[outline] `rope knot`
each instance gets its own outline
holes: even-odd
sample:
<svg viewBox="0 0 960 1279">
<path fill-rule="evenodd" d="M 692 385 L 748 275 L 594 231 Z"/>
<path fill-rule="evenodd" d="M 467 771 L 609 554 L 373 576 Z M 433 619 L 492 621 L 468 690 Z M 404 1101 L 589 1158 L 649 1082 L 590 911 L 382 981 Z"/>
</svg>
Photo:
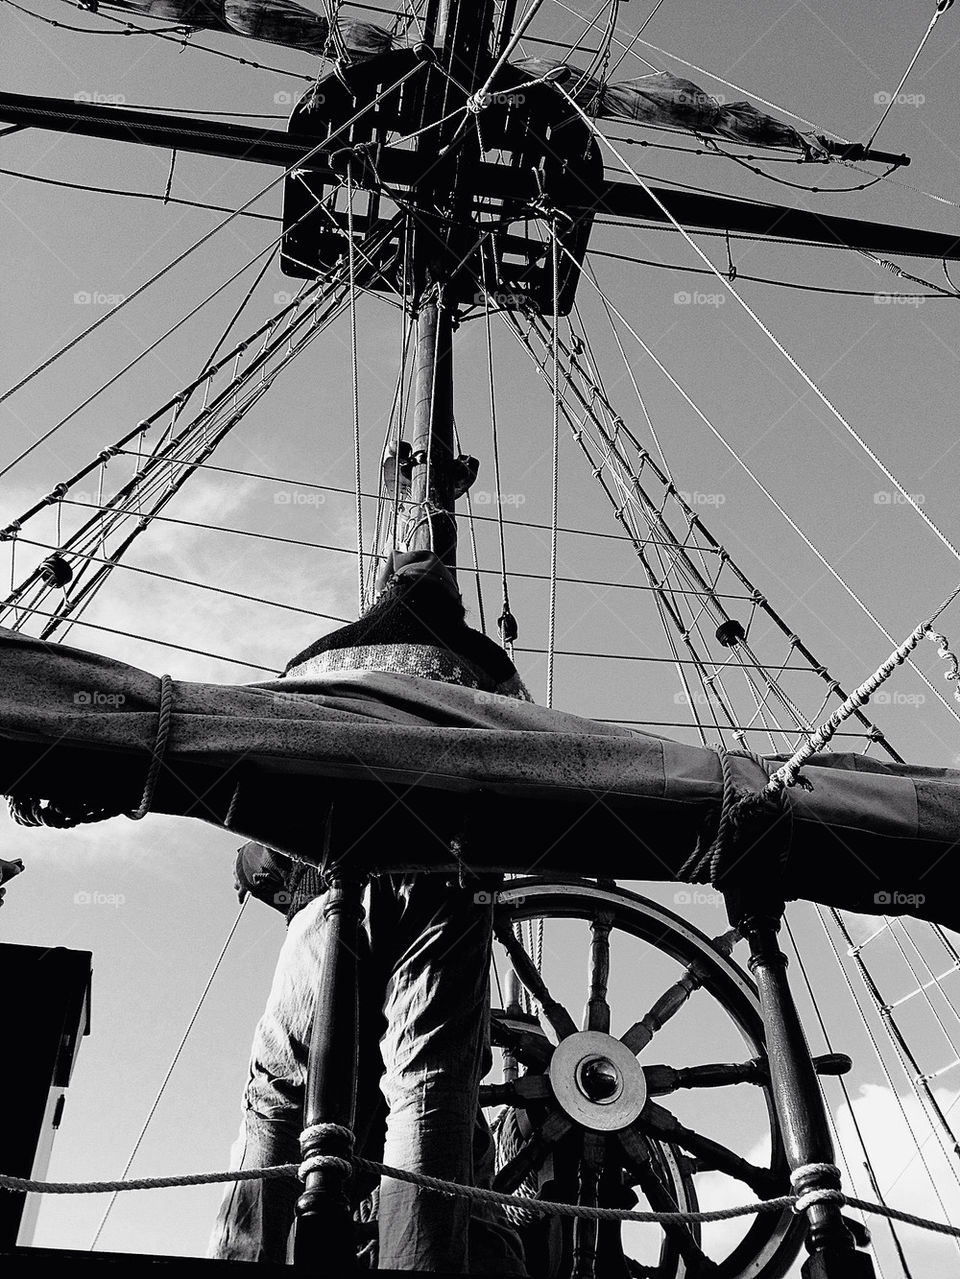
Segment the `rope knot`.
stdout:
<svg viewBox="0 0 960 1279">
<path fill-rule="evenodd" d="M 747 790 L 736 785 L 731 764 L 734 755 L 752 759 L 769 778 L 769 767 L 761 757 L 747 751 L 731 753 L 721 746 L 716 749 L 719 760 L 723 784 L 720 813 L 711 843 L 704 849 L 704 837 L 700 836 L 693 851 L 678 871 L 678 878 L 685 881 L 720 883 L 739 851 L 745 854 L 760 850 L 772 825 L 785 811 L 786 800 L 781 790 L 771 790 L 768 785 L 759 791 Z"/>
<path fill-rule="evenodd" d="M 310 1125 L 303 1130 L 299 1137 L 302 1159 L 297 1171 L 301 1181 L 305 1181 L 310 1173 L 326 1170 L 334 1170 L 340 1173 L 343 1178 L 352 1177 L 354 1170 L 352 1159 L 355 1138 L 353 1132 L 347 1127 L 332 1123 L 319 1123 Z M 344 1153 L 336 1154 L 323 1152 L 311 1153 L 311 1149 L 316 1143 L 330 1141 L 339 1146 Z"/>
</svg>

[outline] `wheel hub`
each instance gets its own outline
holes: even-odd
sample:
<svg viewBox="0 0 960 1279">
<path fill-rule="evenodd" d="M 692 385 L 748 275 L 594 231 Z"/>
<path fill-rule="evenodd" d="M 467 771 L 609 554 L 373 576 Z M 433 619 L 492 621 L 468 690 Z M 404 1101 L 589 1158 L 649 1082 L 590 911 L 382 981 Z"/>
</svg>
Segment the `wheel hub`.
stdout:
<svg viewBox="0 0 960 1279">
<path fill-rule="evenodd" d="M 558 1045 L 550 1062 L 549 1077 L 556 1099 L 564 1111 L 581 1126 L 597 1132 L 618 1131 L 633 1122 L 641 1113 L 647 1098 L 645 1075 L 634 1054 L 618 1040 L 607 1034 L 595 1031 L 583 1031 L 570 1036 Z"/>
</svg>

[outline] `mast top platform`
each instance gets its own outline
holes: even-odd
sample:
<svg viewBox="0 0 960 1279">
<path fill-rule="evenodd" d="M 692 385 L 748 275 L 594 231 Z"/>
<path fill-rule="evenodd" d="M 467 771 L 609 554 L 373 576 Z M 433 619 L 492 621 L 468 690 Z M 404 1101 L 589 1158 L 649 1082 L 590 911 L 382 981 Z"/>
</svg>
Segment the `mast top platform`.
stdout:
<svg viewBox="0 0 960 1279">
<path fill-rule="evenodd" d="M 358 265 L 363 286 L 404 292 L 413 300 L 429 280 L 443 279 L 447 301 L 467 308 L 484 304 L 488 294 L 497 308 L 554 312 L 554 285 L 549 234 L 542 223 L 552 223 L 558 235 L 557 310 L 568 314 L 593 221 L 592 198 L 603 183 L 603 165 L 598 146 L 584 122 L 549 85 L 513 67 L 504 67 L 493 80 L 479 118 L 470 114 L 468 88 L 447 74 L 431 48 L 391 52 L 328 74 L 309 90 L 291 112 L 289 135 L 330 138 L 330 148 L 319 153 L 342 179 L 340 184 L 315 170 L 298 169 L 285 179 L 282 270 L 291 277 L 312 278 L 342 259 L 350 229 L 356 244 L 395 221 L 373 259 Z M 509 194 L 488 180 L 494 169 L 533 178 L 538 198 Z M 383 180 L 379 160 L 387 149 L 410 148 L 410 164 L 402 182 Z M 494 64 L 485 55 L 477 68 L 480 76 Z"/>
</svg>

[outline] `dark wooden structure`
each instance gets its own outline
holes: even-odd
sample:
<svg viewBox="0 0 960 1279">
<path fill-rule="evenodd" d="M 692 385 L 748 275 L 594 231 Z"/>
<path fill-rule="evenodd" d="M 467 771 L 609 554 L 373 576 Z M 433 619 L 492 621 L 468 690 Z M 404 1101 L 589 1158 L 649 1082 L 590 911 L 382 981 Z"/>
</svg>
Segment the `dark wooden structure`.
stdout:
<svg viewBox="0 0 960 1279">
<path fill-rule="evenodd" d="M 7 1096 L 3 1111 L 0 1168 L 8 1175 L 37 1179 L 44 1177 L 81 1039 L 90 1029 L 90 1002 L 92 959 L 90 952 L 6 944 L 0 946 L 0 971 L 3 975 L 4 1064 Z M 13 1249 L 23 1229 L 31 1230 L 25 1195 L 0 1191 L 0 1252 Z M 16 1062 L 21 1051 L 30 1069 L 17 1069 Z"/>
</svg>

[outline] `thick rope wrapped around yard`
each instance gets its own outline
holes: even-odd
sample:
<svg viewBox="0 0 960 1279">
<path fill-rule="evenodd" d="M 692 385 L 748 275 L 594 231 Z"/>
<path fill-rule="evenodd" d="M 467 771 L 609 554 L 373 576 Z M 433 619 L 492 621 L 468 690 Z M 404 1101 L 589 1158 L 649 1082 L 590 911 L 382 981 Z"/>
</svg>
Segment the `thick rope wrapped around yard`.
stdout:
<svg viewBox="0 0 960 1279">
<path fill-rule="evenodd" d="M 794 1194 L 725 1209 L 696 1212 L 645 1212 L 623 1209 L 596 1208 L 515 1197 L 476 1187 L 471 1187 L 401 1170 L 355 1156 L 352 1161 L 355 1168 L 417 1185 L 443 1195 L 517 1208 L 540 1215 L 607 1221 L 673 1224 L 688 1222 L 715 1222 L 758 1213 L 776 1212 L 795 1207 L 803 1197 Z M 0 1188 L 10 1191 L 57 1194 L 101 1193 L 219 1183 L 264 1178 L 297 1177 L 299 1164 L 286 1164 L 266 1168 L 121 1181 L 62 1183 L 37 1181 L 0 1174 Z M 840 1204 L 959 1239 L 960 1228 L 831 1191 L 831 1199 Z"/>
</svg>

